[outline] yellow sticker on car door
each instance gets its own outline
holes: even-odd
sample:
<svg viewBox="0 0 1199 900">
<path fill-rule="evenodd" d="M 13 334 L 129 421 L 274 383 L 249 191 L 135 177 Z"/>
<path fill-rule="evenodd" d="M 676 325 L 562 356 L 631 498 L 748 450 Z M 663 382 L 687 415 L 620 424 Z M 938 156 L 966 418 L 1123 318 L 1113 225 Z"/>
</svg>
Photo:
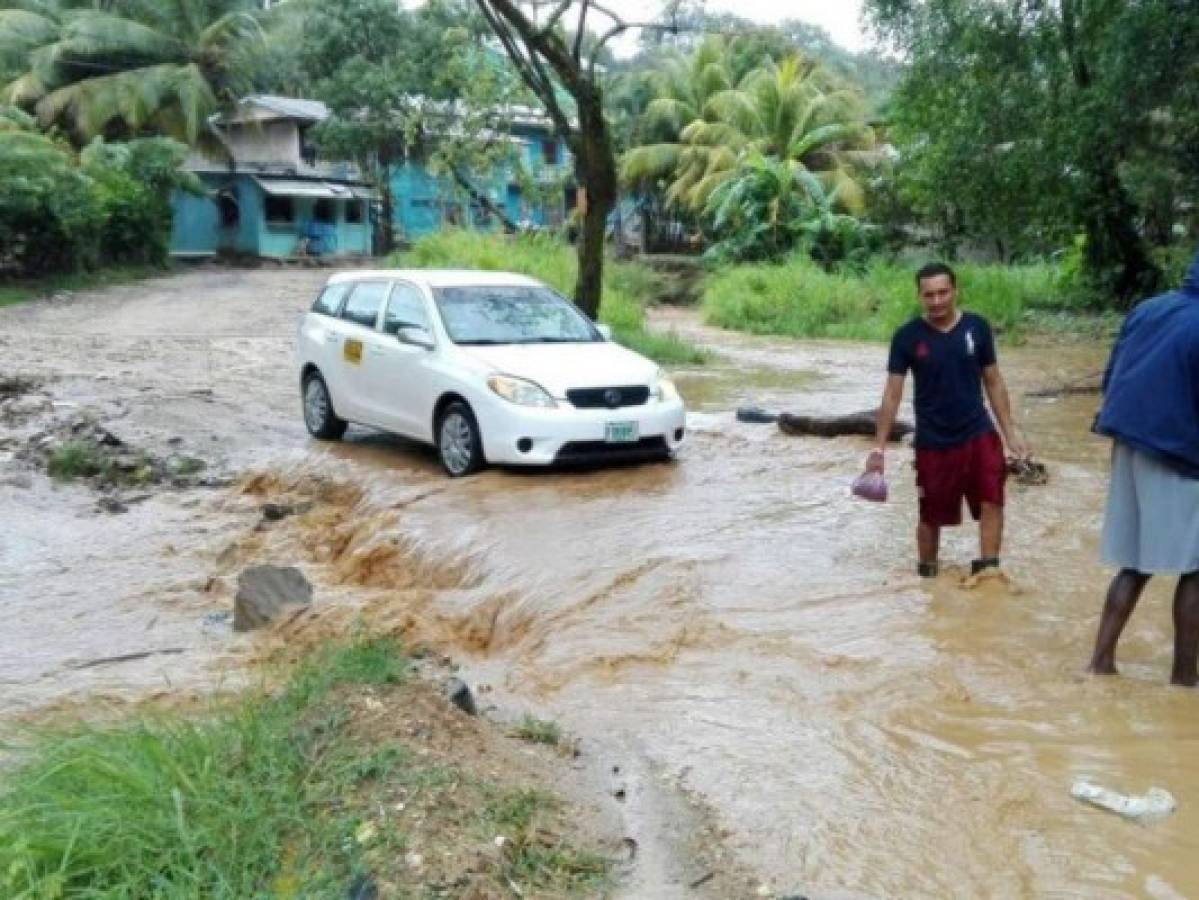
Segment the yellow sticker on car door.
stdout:
<svg viewBox="0 0 1199 900">
<path fill-rule="evenodd" d="M 363 345 L 362 341 L 355 339 L 345 339 L 343 346 L 343 357 L 346 362 L 355 365 L 360 365 L 362 360 Z"/>
</svg>

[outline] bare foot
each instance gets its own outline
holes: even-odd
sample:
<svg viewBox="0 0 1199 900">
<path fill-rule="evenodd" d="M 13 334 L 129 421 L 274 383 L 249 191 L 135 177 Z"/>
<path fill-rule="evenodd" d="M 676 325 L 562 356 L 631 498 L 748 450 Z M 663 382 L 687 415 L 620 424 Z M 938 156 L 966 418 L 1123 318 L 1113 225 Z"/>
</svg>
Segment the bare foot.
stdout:
<svg viewBox="0 0 1199 900">
<path fill-rule="evenodd" d="M 1113 661 L 1103 661 L 1101 662 L 1092 662 L 1088 667 L 1088 672 L 1098 675 L 1117 675 L 1118 671 Z"/>
</svg>

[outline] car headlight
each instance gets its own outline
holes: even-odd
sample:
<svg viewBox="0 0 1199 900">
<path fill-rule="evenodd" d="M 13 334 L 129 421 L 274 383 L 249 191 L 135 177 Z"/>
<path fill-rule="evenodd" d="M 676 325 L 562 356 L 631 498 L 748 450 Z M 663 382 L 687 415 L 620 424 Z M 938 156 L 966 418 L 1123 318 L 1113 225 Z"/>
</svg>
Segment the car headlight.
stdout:
<svg viewBox="0 0 1199 900">
<path fill-rule="evenodd" d="M 492 375 L 487 380 L 487 384 L 493 392 L 504 399 L 517 405 L 532 407 L 549 408 L 556 407 L 556 402 L 542 387 L 533 382 L 509 376 L 499 375 Z"/>
<path fill-rule="evenodd" d="M 659 402 L 670 402 L 679 400 L 680 396 L 676 386 L 672 380 L 666 377 L 665 373 L 659 371 L 656 376 L 652 396 Z"/>
</svg>

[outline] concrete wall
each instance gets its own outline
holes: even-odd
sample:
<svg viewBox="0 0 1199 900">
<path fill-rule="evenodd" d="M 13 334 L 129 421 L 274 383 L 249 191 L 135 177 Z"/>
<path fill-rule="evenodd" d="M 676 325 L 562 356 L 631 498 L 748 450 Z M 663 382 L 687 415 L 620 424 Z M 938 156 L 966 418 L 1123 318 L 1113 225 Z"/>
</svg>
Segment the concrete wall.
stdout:
<svg viewBox="0 0 1199 900">
<path fill-rule="evenodd" d="M 217 234 L 218 210 L 216 203 L 210 196 L 196 196 L 176 191 L 172 197 L 172 231 L 170 241 L 171 253 L 182 256 L 214 254 L 218 248 Z"/>
<path fill-rule="evenodd" d="M 402 238 L 411 240 L 451 225 L 485 228 L 496 228 L 499 223 L 471 213 L 462 190 L 450 178 L 433 178 L 420 160 L 409 160 L 392 168 L 393 224 Z M 537 227 L 555 227 L 562 224 L 568 211 L 565 193 L 556 191 L 550 197 L 536 201 L 524 196 L 511 171 L 502 169 L 473 178 L 475 187 L 482 192 L 514 223 L 528 222 Z M 522 162 L 535 178 L 553 181 L 572 170 L 566 143 L 538 129 L 527 129 L 517 134 L 523 141 L 520 151 Z M 556 163 L 547 163 L 546 142 L 555 146 Z"/>
<path fill-rule="evenodd" d="M 267 222 L 265 218 L 265 193 L 250 175 L 203 176 L 212 197 L 192 198 L 177 192 L 172 199 L 174 217 L 171 242 L 172 253 L 183 255 L 221 251 L 272 258 L 289 258 L 297 254 L 308 223 L 314 218 L 315 198 L 292 197 L 293 218 L 291 222 Z M 333 198 L 332 246 L 325 249 L 331 255 L 370 255 L 372 247 L 368 200 Z M 222 225 L 216 193 L 223 190 L 236 196 L 239 213 L 238 221 L 232 226 Z M 352 203 L 362 205 L 362 222 L 354 223 L 346 222 L 346 207 Z"/>
<path fill-rule="evenodd" d="M 267 163 L 289 165 L 299 168 L 301 164 L 299 129 L 293 120 L 278 120 L 226 126 L 226 135 L 234 158 L 238 164 L 255 163 Z"/>
</svg>

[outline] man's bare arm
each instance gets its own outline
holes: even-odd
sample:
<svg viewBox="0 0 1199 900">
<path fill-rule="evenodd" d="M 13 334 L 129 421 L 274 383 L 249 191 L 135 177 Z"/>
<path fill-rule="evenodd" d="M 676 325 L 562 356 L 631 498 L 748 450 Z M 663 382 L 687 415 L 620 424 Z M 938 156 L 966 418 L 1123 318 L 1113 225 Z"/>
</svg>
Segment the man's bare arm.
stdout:
<svg viewBox="0 0 1199 900">
<path fill-rule="evenodd" d="M 878 414 L 874 446 L 867 461 L 867 469 L 882 471 L 886 445 L 897 416 L 903 394 L 905 375 L 889 374 L 886 381 Z"/>
<path fill-rule="evenodd" d="M 1009 394 L 998 365 L 992 365 L 983 369 L 983 384 L 992 410 L 1008 448 L 1018 458 L 1023 459 L 1028 457 L 1029 449 L 1015 426 L 1012 415 Z"/>
</svg>

